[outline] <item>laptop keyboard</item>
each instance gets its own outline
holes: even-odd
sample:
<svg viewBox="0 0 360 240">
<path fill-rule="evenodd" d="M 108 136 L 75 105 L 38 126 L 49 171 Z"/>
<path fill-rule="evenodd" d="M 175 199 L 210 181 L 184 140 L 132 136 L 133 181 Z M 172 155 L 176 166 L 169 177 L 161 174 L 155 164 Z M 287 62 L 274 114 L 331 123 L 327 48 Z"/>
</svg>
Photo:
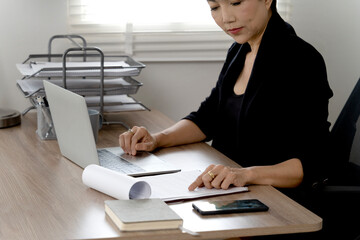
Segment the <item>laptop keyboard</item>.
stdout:
<svg viewBox="0 0 360 240">
<path fill-rule="evenodd" d="M 116 155 L 105 149 L 98 149 L 97 151 L 98 153 L 100 165 L 101 166 L 123 173 L 127 174 L 132 173 L 145 172 L 145 170 L 138 166 L 127 161 Z"/>
</svg>

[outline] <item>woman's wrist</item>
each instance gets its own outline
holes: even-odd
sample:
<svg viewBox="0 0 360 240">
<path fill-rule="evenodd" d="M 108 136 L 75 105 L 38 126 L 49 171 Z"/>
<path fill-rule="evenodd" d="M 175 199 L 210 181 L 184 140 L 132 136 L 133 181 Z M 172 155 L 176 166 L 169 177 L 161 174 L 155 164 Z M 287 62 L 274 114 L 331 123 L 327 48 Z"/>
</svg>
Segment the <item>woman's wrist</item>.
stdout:
<svg viewBox="0 0 360 240">
<path fill-rule="evenodd" d="M 246 185 L 255 184 L 256 182 L 257 175 L 256 172 L 256 168 L 252 167 L 247 167 L 249 168 L 243 168 L 239 169 L 241 170 L 245 180 L 246 184 Z"/>
<path fill-rule="evenodd" d="M 255 176 L 255 175 L 252 168 L 242 168 L 236 167 L 234 168 L 230 168 L 230 171 L 234 173 L 235 175 L 234 183 L 232 183 L 236 186 L 243 186 L 253 184 L 253 183 Z"/>
<path fill-rule="evenodd" d="M 154 140 L 154 144 L 155 148 L 164 147 L 166 146 L 166 135 L 162 132 L 160 132 L 153 135 Z"/>
</svg>

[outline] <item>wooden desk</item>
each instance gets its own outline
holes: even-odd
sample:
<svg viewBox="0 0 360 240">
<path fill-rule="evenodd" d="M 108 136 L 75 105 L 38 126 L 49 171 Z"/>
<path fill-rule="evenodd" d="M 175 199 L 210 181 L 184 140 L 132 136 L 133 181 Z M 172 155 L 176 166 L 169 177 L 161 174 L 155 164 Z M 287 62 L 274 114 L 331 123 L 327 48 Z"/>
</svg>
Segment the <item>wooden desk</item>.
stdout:
<svg viewBox="0 0 360 240">
<path fill-rule="evenodd" d="M 249 236 L 316 231 L 322 228 L 322 219 L 312 213 L 273 188 L 269 186 L 250 186 L 250 192 L 218 197 L 232 199 L 258 198 L 270 207 L 269 212 L 223 215 L 206 217 L 202 217 L 192 210 L 191 201 L 170 205 L 184 220 L 184 227 L 201 234 L 195 238 L 178 230 L 132 232 L 120 232 L 104 214 L 104 201 L 112 198 L 89 188 L 82 184 L 82 169 L 63 157 L 61 155 L 56 141 L 41 141 L 35 133 L 36 125 L 36 113 L 29 113 L 23 118 L 20 126 L 0 130 L 0 202 L 1 206 L 0 215 L 0 239 L 107 239 L 111 238 L 132 239 L 220 239 L 242 236 Z M 223 163 L 236 166 L 233 162 L 206 144 L 202 143 L 172 148 L 162 149 L 156 152 L 158 156 L 179 166 L 185 170 L 189 170 L 195 167 L 203 169 L 210 163 Z M 131 126 L 135 124 L 146 126 L 150 131 L 154 132 L 171 125 L 172 121 L 157 111 L 145 112 L 113 114 L 107 116 L 108 120 L 120 119 Z M 98 147 L 106 147 L 118 145 L 118 134 L 126 129 L 118 125 L 104 126 L 100 132 Z"/>
</svg>

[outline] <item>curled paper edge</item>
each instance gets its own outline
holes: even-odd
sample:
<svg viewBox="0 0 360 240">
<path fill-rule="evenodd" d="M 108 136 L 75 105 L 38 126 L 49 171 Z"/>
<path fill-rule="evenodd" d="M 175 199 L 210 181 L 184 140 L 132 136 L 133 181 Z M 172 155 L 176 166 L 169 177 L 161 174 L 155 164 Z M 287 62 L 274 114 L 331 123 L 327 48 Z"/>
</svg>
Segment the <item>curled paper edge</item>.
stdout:
<svg viewBox="0 0 360 240">
<path fill-rule="evenodd" d="M 100 166 L 99 165 L 91 164 L 86 167 L 83 172 L 82 176 L 82 180 L 85 185 L 91 188 L 108 195 L 117 199 L 145 199 L 151 197 L 151 189 L 150 185 L 146 182 L 135 178 Z"/>
</svg>

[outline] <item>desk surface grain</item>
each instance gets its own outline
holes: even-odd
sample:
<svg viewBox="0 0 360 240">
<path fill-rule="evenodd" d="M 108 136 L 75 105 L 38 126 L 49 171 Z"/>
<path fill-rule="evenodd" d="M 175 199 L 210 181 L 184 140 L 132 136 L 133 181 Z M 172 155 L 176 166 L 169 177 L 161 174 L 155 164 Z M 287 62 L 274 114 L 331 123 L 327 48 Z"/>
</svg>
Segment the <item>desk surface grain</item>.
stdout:
<svg viewBox="0 0 360 240">
<path fill-rule="evenodd" d="M 258 198 L 270 207 L 269 212 L 221 215 L 204 217 L 193 211 L 191 205 L 193 200 L 169 205 L 184 219 L 184 227 L 199 233 L 199 237 L 194 237 L 179 230 L 128 232 L 120 232 L 106 216 L 104 210 L 104 201 L 113 198 L 89 188 L 83 184 L 81 179 L 82 169 L 65 158 L 61 154 L 56 140 L 41 141 L 35 132 L 36 128 L 36 113 L 29 113 L 22 117 L 22 124 L 13 128 L 0 129 L 0 202 L 1 206 L 0 215 L 0 239 L 153 239 L 209 239 L 316 231 L 322 228 L 322 219 L 270 186 L 249 186 L 250 192 L 217 197 L 219 199 L 239 199 Z M 222 163 L 233 166 L 237 166 L 234 162 L 204 143 L 200 143 L 158 150 L 154 153 L 166 161 L 170 161 L 185 170 L 196 168 L 203 169 L 210 163 Z M 122 121 L 131 126 L 138 125 L 147 127 L 152 133 L 169 126 L 173 123 L 170 119 L 157 111 L 110 114 L 106 115 L 107 121 Z M 126 129 L 120 125 L 105 125 L 99 133 L 98 147 L 108 147 L 118 145 L 118 135 Z"/>
</svg>

